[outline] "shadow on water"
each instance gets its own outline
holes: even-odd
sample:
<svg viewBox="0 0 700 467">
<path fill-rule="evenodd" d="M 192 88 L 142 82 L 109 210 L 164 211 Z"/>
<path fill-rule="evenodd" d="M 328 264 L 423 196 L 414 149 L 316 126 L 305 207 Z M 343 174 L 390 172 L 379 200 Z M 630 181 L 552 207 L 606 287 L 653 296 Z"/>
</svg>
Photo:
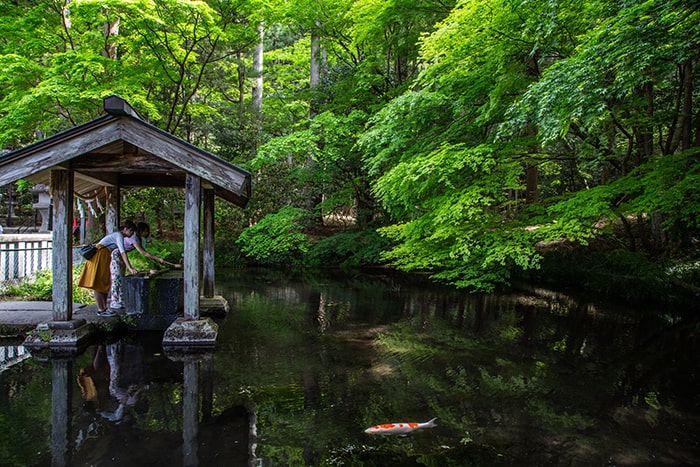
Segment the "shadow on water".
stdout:
<svg viewBox="0 0 700 467">
<path fill-rule="evenodd" d="M 214 352 L 191 354 L 164 352 L 159 332 L 139 332 L 93 344 L 78 355 L 22 358 L 0 374 L 0 465 L 267 466 L 522 465 L 697 465 L 700 461 L 698 373 L 698 323 L 673 310 L 617 306 L 537 288 L 497 295 L 470 295 L 403 277 L 381 275 L 334 278 L 329 276 L 300 279 L 252 271 L 217 271 L 217 291 L 229 301 L 232 312 L 219 322 L 219 335 Z M 364 434 L 364 428 L 386 422 L 424 422 L 436 416 L 438 426 L 401 437 Z"/>
</svg>

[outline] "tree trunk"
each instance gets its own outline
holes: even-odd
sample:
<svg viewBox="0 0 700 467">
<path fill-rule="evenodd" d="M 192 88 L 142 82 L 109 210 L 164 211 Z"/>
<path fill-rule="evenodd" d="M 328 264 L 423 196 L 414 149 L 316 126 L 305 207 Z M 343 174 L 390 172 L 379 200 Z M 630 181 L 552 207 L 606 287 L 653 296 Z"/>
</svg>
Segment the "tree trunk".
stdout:
<svg viewBox="0 0 700 467">
<path fill-rule="evenodd" d="M 253 61 L 253 65 L 255 80 L 255 85 L 253 88 L 252 96 L 253 100 L 253 108 L 260 113 L 262 110 L 263 82 L 263 56 L 264 48 L 263 44 L 264 34 L 264 28 L 261 22 L 258 27 L 258 32 L 259 40 L 256 46 Z"/>
<path fill-rule="evenodd" d="M 321 68 L 320 53 L 320 38 L 317 34 L 312 34 L 311 39 L 311 46 L 310 69 L 310 87 L 312 90 L 319 85 L 320 81 L 320 72 Z M 311 117 L 315 116 L 315 110 L 312 105 L 312 113 Z"/>
<path fill-rule="evenodd" d="M 530 204 L 537 201 L 538 185 L 538 169 L 536 165 L 529 164 L 526 168 L 526 203 Z"/>
<path fill-rule="evenodd" d="M 681 128 L 681 150 L 686 150 L 690 148 L 692 143 L 692 120 L 693 88 L 693 69 L 691 60 L 687 60 L 683 67 L 683 78 L 682 87 L 683 97 L 680 124 Z"/>
<path fill-rule="evenodd" d="M 529 161 L 525 167 L 526 179 L 526 184 L 525 201 L 528 205 L 537 201 L 538 187 L 538 168 L 535 161 Z M 537 128 L 531 125 L 527 130 L 527 134 L 533 136 L 537 134 Z M 536 154 L 538 150 L 536 147 L 531 147 L 531 154 Z"/>
<path fill-rule="evenodd" d="M 647 161 L 649 156 L 653 153 L 653 130 L 651 124 L 654 112 L 653 85 L 652 83 L 646 83 L 641 90 L 646 100 L 646 111 L 641 113 L 645 113 L 647 118 L 647 122 L 642 123 L 635 131 L 637 141 L 636 166 L 640 165 Z"/>
<path fill-rule="evenodd" d="M 320 55 L 320 38 L 316 33 L 312 33 L 311 39 L 310 74 L 310 85 L 311 93 L 309 117 L 313 119 L 317 112 L 313 90 L 320 84 L 320 72 L 321 68 Z M 313 223 L 318 226 L 323 225 L 323 213 L 317 209 L 323 198 L 323 189 L 311 176 L 308 198 L 308 209 L 312 216 Z M 316 169 L 316 165 L 312 154 L 308 154 L 307 159 L 307 167 L 309 171 L 313 173 Z M 324 149 L 319 146 L 319 151 Z"/>
<path fill-rule="evenodd" d="M 245 76 L 246 78 L 245 69 L 245 65 L 242 57 L 242 53 L 238 51 L 237 56 L 237 60 L 238 64 L 237 68 L 238 80 L 239 103 L 242 112 L 243 106 L 245 101 L 244 97 L 245 93 Z"/>
<path fill-rule="evenodd" d="M 119 33 L 120 20 L 118 16 L 114 21 L 110 22 L 106 22 L 104 26 L 104 31 L 105 45 L 102 54 L 105 57 L 116 60 L 118 52 L 116 40 L 110 40 L 118 37 Z"/>
<path fill-rule="evenodd" d="M 356 190 L 355 199 L 355 224 L 361 229 L 367 228 L 373 219 L 375 212 L 375 206 L 371 196 L 371 189 L 366 179 L 363 179 L 360 183 L 362 187 L 362 190 Z"/>
</svg>

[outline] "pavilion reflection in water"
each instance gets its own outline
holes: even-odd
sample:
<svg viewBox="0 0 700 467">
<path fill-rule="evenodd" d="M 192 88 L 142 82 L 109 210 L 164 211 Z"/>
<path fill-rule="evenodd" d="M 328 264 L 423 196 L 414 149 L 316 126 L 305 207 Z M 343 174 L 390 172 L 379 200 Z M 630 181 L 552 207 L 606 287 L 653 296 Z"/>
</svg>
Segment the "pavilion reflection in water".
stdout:
<svg viewBox="0 0 700 467">
<path fill-rule="evenodd" d="M 256 419 L 254 410 L 241 406 L 231 407 L 213 416 L 214 386 L 214 362 L 212 349 L 188 350 L 166 349 L 163 356 L 161 349 L 150 347 L 140 334 L 138 341 L 129 337 L 113 342 L 91 346 L 84 350 L 93 358 L 87 368 L 77 368 L 76 359 L 80 355 L 54 352 L 37 354 L 35 358 L 52 366 L 51 466 L 90 465 L 104 461 L 142 465 L 196 466 L 201 465 L 261 465 L 256 457 Z M 181 419 L 170 420 L 169 427 L 145 430 L 144 426 L 154 421 L 134 422 L 137 417 L 145 417 L 144 400 L 162 401 L 172 396 L 161 392 L 170 392 L 177 383 L 181 384 Z M 81 391 L 82 407 L 75 407 L 74 402 L 78 399 L 75 390 Z"/>
</svg>

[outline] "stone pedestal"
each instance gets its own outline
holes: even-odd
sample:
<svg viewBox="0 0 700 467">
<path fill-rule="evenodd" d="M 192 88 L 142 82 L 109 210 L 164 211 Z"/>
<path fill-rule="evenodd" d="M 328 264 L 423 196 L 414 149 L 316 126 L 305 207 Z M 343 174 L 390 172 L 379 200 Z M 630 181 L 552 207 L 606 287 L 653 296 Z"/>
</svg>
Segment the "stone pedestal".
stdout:
<svg viewBox="0 0 700 467">
<path fill-rule="evenodd" d="M 200 315 L 202 316 L 225 317 L 229 311 L 229 305 L 226 299 L 219 295 L 215 295 L 212 297 L 208 297 L 200 296 Z"/>
<path fill-rule="evenodd" d="M 218 332 L 218 325 L 210 318 L 206 318 L 195 320 L 187 320 L 181 317 L 171 324 L 164 334 L 162 343 L 164 348 L 174 347 L 195 349 L 200 348 L 214 348 Z"/>
<path fill-rule="evenodd" d="M 57 321 L 46 323 L 40 323 L 29 335 L 25 340 L 23 345 L 31 350 L 49 349 L 53 351 L 61 351 L 72 352 L 88 344 L 93 336 L 97 331 L 94 325 L 83 319 L 74 319 L 67 321 Z"/>
</svg>

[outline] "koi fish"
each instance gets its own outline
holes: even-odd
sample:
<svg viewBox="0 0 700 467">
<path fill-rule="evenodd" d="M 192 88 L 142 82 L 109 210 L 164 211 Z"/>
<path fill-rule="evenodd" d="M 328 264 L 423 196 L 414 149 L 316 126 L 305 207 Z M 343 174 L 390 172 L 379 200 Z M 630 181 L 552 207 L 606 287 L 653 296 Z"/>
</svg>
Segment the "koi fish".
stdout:
<svg viewBox="0 0 700 467">
<path fill-rule="evenodd" d="M 377 425 L 367 428 L 364 432 L 368 434 L 391 435 L 397 435 L 404 436 L 416 430 L 435 427 L 437 426 L 435 422 L 436 418 L 434 418 L 427 422 L 419 423 L 415 422 L 401 423 L 390 423 Z"/>
</svg>

